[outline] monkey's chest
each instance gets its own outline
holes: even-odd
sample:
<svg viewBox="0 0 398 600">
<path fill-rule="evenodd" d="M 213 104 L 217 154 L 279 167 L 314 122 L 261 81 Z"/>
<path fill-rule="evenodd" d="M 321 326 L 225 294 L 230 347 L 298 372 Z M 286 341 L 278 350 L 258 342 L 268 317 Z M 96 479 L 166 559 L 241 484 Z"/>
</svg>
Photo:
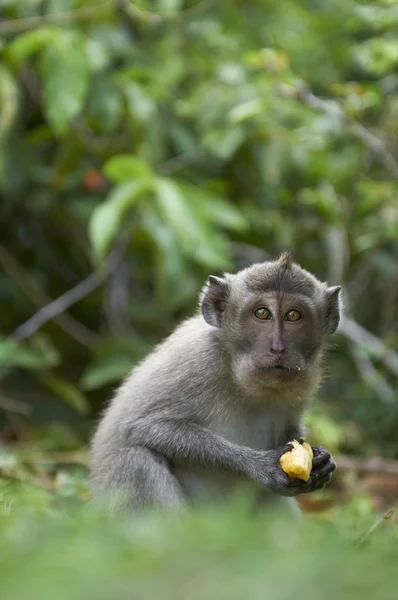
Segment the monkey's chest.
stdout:
<svg viewBox="0 0 398 600">
<path fill-rule="evenodd" d="M 266 492 L 256 484 L 239 475 L 217 469 L 188 465 L 174 465 L 173 472 L 177 477 L 190 501 L 209 502 L 226 502 L 238 494 L 248 492 L 252 495 L 253 499 L 260 498 L 263 503 L 268 497 L 274 499 L 276 495 Z M 277 412 L 268 411 L 263 413 L 243 414 L 235 414 L 217 421 L 213 421 L 209 427 L 214 433 L 235 444 L 258 450 L 267 450 L 278 446 L 289 440 L 286 439 L 288 424 Z"/>
<path fill-rule="evenodd" d="M 240 445 L 249 447 L 258 450 L 268 450 L 274 448 L 287 442 L 286 436 L 288 432 L 288 428 L 289 424 L 285 415 L 276 411 L 268 410 L 263 412 L 257 411 L 253 411 L 253 413 L 237 413 L 216 421 L 211 424 L 210 429 L 214 432 L 231 442 Z"/>
</svg>

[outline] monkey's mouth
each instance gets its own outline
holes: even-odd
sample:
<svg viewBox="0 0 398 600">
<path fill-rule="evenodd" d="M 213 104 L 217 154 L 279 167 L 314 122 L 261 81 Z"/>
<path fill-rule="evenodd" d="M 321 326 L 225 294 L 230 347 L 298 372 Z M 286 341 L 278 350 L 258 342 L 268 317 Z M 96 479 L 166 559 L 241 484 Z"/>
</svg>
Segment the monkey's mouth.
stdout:
<svg viewBox="0 0 398 600">
<path fill-rule="evenodd" d="M 269 374 L 284 375 L 288 375 L 292 376 L 300 374 L 300 367 L 296 366 L 292 367 L 278 363 L 277 364 L 273 364 L 263 367 L 264 372 Z"/>
<path fill-rule="evenodd" d="M 292 367 L 281 363 L 269 363 L 266 367 L 272 370 L 291 371 L 297 370 L 297 367 L 295 368 Z"/>
</svg>

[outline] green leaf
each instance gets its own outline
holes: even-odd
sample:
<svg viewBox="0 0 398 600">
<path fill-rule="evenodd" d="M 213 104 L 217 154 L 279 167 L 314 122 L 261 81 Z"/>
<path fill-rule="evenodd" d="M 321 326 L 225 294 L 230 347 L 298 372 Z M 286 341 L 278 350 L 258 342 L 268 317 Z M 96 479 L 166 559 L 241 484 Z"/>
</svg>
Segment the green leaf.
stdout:
<svg viewBox="0 0 398 600">
<path fill-rule="evenodd" d="M 100 72 L 104 70 L 108 67 L 111 58 L 108 47 L 98 39 L 86 39 L 85 45 L 86 57 L 91 70 L 94 72 Z"/>
<path fill-rule="evenodd" d="M 244 102 L 238 105 L 231 109 L 228 116 L 233 124 L 238 124 L 245 121 L 249 120 L 259 115 L 263 115 L 265 110 L 265 106 L 263 100 L 259 99 L 253 99 Z"/>
<path fill-rule="evenodd" d="M 57 365 L 60 359 L 59 354 L 48 340 L 42 336 L 32 341 L 32 346 L 29 346 L 28 344 L 5 338 L 0 339 L 0 368 L 22 367 L 31 370 L 46 368 Z"/>
<path fill-rule="evenodd" d="M 163 178 L 158 178 L 156 184 L 156 196 L 160 212 L 164 219 L 175 232 L 182 244 L 184 248 L 190 248 L 199 242 L 200 236 L 199 223 L 189 206 L 179 188 L 171 179 Z"/>
<path fill-rule="evenodd" d="M 79 35 L 65 32 L 63 36 L 56 39 L 56 44 L 43 49 L 40 70 L 43 78 L 44 92 L 44 108 L 47 118 L 56 134 L 64 134 L 71 121 L 78 115 L 81 110 L 87 94 L 89 79 L 89 69 L 84 49 L 84 39 Z"/>
<path fill-rule="evenodd" d="M 341 217 L 341 201 L 334 189 L 330 184 L 324 182 L 315 189 L 305 188 L 299 194 L 299 199 L 301 204 L 313 207 L 329 222 L 333 222 L 338 221 Z"/>
<path fill-rule="evenodd" d="M 199 188 L 199 187 L 183 182 L 179 182 L 178 187 L 189 202 L 190 208 L 202 219 L 233 231 L 242 231 L 248 228 L 248 223 L 246 219 L 236 206 L 235 206 L 225 198 L 209 190 Z"/>
<path fill-rule="evenodd" d="M 46 12 L 48 11 L 49 14 L 51 14 L 73 10 L 74 0 L 48 0 L 46 3 Z"/>
<path fill-rule="evenodd" d="M 112 80 L 105 75 L 95 77 L 92 83 L 87 103 L 87 111 L 90 121 L 95 129 L 99 130 L 102 135 L 117 131 L 120 125 L 123 115 L 123 97 L 119 88 Z"/>
<path fill-rule="evenodd" d="M 14 121 L 18 106 L 18 89 L 14 78 L 10 70 L 0 64 L 0 140 L 6 137 Z"/>
<path fill-rule="evenodd" d="M 245 135 L 243 131 L 238 127 L 231 127 L 226 130 L 219 130 L 213 129 L 207 132 L 203 138 L 202 143 L 204 148 L 220 160 L 229 160 L 237 151 L 244 141 Z"/>
<path fill-rule="evenodd" d="M 353 245 L 357 253 L 365 252 L 376 248 L 381 245 L 381 240 L 382 234 L 379 232 L 371 232 L 369 233 L 364 233 L 360 235 L 353 239 Z"/>
<path fill-rule="evenodd" d="M 224 270 L 230 269 L 232 265 L 228 255 L 228 241 L 225 235 L 212 229 L 208 228 L 206 231 L 206 236 L 192 253 L 192 256 L 197 263 L 211 269 Z"/>
<path fill-rule="evenodd" d="M 393 39 L 373 38 L 375 39 L 368 40 L 356 48 L 355 56 L 360 65 L 366 70 L 377 75 L 381 75 L 391 70 L 395 69 L 398 64 L 398 39 Z"/>
<path fill-rule="evenodd" d="M 159 304 L 167 310 L 172 311 L 185 306 L 193 301 L 197 293 L 197 285 L 189 260 L 184 255 L 173 230 L 166 223 L 162 222 L 158 215 L 153 211 L 147 210 L 143 216 L 142 223 L 143 228 L 147 231 L 157 249 L 156 272 L 156 298 Z"/>
<path fill-rule="evenodd" d="M 121 226 L 124 219 L 146 192 L 150 191 L 152 183 L 147 180 L 131 181 L 122 183 L 114 187 L 107 199 L 94 210 L 91 216 L 88 226 L 89 236 L 97 261 L 101 261 L 106 255 L 113 241 Z"/>
<path fill-rule="evenodd" d="M 128 154 L 120 154 L 109 159 L 104 165 L 103 170 L 106 177 L 117 183 L 118 183 L 135 179 L 151 179 L 153 176 L 153 171 L 146 161 L 134 155 Z"/>
<path fill-rule="evenodd" d="M 96 360 L 86 369 L 80 382 L 84 390 L 95 390 L 108 384 L 117 382 L 127 375 L 131 369 L 133 364 L 132 357 L 116 355 L 117 356 L 107 356 Z"/>
<path fill-rule="evenodd" d="M 19 64 L 23 62 L 32 55 L 44 48 L 57 44 L 62 37 L 62 30 L 55 27 L 42 27 L 18 36 L 7 46 L 7 52 L 12 62 Z"/>
<path fill-rule="evenodd" d="M 121 86 L 126 98 L 129 111 L 132 117 L 141 123 L 147 123 L 152 119 L 156 111 L 156 105 L 153 99 L 146 93 L 145 88 L 133 82 L 127 82 L 121 77 Z"/>
<path fill-rule="evenodd" d="M 183 4 L 183 0 L 160 0 L 159 5 L 159 9 L 162 13 L 171 12 L 176 12 L 180 10 L 181 10 Z"/>
<path fill-rule="evenodd" d="M 311 413 L 309 413 L 305 420 L 305 424 L 311 433 L 316 433 L 316 442 L 330 449 L 331 452 L 337 452 L 341 444 L 344 443 L 344 435 L 339 424 L 336 423 L 326 415 L 322 415 Z"/>
<path fill-rule="evenodd" d="M 36 52 L 41 52 L 41 59 L 39 65 L 39 70 L 43 80 L 43 97 L 45 114 L 54 131 L 58 134 L 64 133 L 72 119 L 76 117 L 83 105 L 87 93 L 89 74 L 89 66 L 86 49 L 86 39 L 83 34 L 53 27 L 44 27 L 22 35 L 9 45 L 8 52 L 12 62 L 19 64 L 25 61 Z"/>
<path fill-rule="evenodd" d="M 93 390 L 109 384 L 120 381 L 131 369 L 140 360 L 148 353 L 152 346 L 147 338 L 142 338 L 136 333 L 132 339 L 127 336 L 122 338 L 101 338 L 94 351 L 95 355 L 93 359 L 85 370 L 80 381 L 80 386 L 86 390 Z"/>
<path fill-rule="evenodd" d="M 88 414 L 90 410 L 90 406 L 88 401 L 84 394 L 71 382 L 62 378 L 56 377 L 47 374 L 41 378 L 43 383 L 58 397 L 78 413 L 83 415 Z"/>
<path fill-rule="evenodd" d="M 174 181 L 164 178 L 159 178 L 156 185 L 158 206 L 165 222 L 173 229 L 184 251 L 201 264 L 215 268 L 226 268 L 231 265 L 228 260 L 227 246 L 225 238 L 218 232 L 210 227 L 206 220 L 202 215 L 195 212 L 190 203 L 181 191 L 178 185 Z"/>
</svg>

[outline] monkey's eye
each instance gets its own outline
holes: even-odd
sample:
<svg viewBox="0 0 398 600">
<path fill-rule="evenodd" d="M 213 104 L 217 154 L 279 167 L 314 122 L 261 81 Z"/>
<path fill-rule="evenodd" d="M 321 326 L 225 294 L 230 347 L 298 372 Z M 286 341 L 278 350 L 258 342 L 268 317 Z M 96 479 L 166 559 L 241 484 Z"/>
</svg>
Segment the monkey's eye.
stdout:
<svg viewBox="0 0 398 600">
<path fill-rule="evenodd" d="M 293 310 L 288 311 L 286 315 L 285 314 L 285 319 L 288 321 L 299 321 L 302 317 L 301 313 L 297 310 L 293 309 Z"/>
<path fill-rule="evenodd" d="M 273 317 L 272 316 L 270 312 L 267 308 L 263 307 L 259 307 L 261 308 L 256 309 L 254 313 L 255 317 L 261 320 L 269 320 Z"/>
</svg>

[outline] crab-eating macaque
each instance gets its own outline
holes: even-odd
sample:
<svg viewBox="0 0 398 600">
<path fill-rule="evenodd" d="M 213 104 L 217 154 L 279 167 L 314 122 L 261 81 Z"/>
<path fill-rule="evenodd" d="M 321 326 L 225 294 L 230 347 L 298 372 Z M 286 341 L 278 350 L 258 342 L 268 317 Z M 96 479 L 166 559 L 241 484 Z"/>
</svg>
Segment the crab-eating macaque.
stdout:
<svg viewBox="0 0 398 600">
<path fill-rule="evenodd" d="M 287 443 L 302 436 L 302 416 L 308 401 L 318 388 L 322 374 L 322 360 L 328 337 L 338 327 L 340 315 L 340 286 L 329 287 L 295 263 L 290 253 L 285 253 L 277 260 L 253 265 L 237 273 L 210 277 L 200 296 L 200 313 L 184 322 L 144 360 L 132 372 L 120 387 L 100 422 L 92 443 L 91 479 L 94 496 L 109 495 L 112 512 L 125 511 L 130 508 L 151 506 L 177 508 L 197 502 L 228 501 L 243 481 L 250 487 L 260 503 L 279 496 L 294 496 L 320 489 L 329 483 L 335 464 L 329 452 L 315 445 L 312 471 L 308 482 L 288 477 L 278 464 L 281 455 L 292 448 Z"/>
</svg>

